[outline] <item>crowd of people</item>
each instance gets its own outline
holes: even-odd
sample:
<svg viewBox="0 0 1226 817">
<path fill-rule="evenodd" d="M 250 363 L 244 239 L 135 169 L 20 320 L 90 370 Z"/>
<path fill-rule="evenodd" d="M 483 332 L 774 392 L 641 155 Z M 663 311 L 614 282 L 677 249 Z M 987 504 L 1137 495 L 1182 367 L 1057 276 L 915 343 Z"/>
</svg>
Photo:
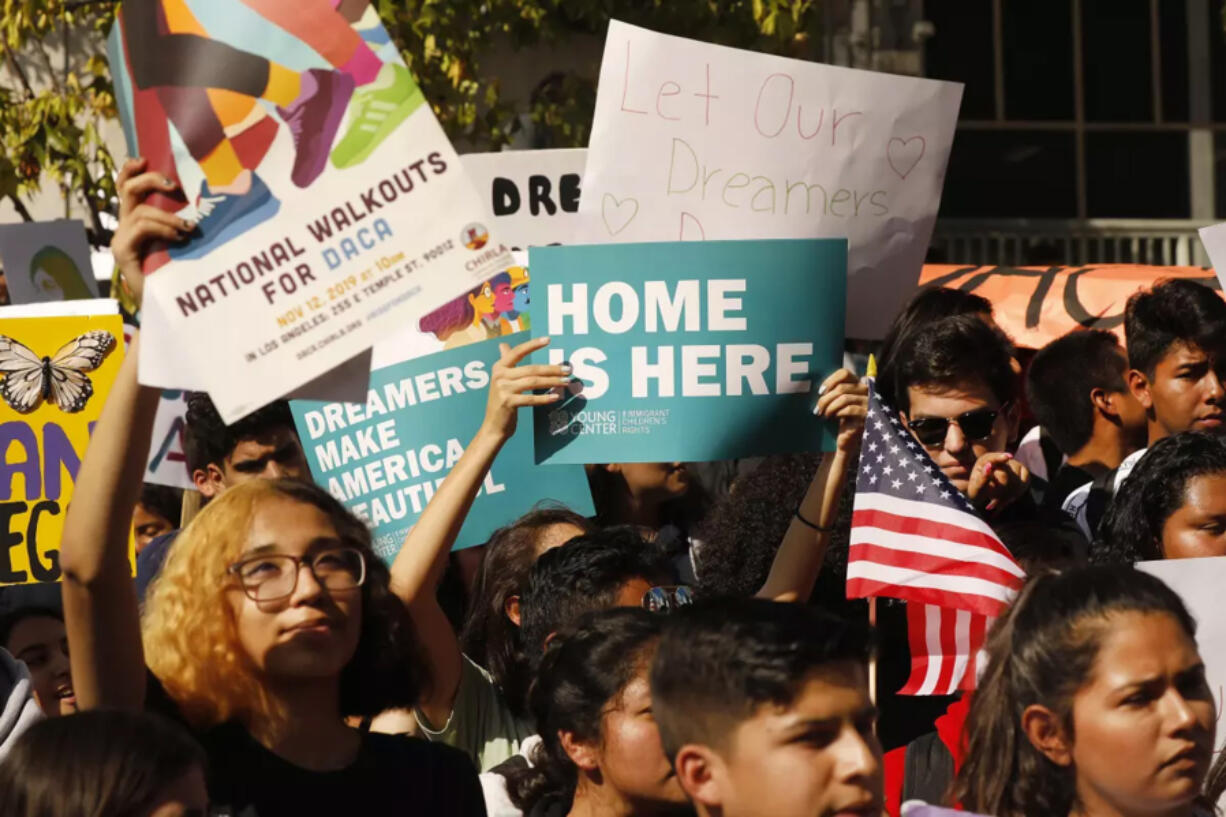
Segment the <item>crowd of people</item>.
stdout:
<svg viewBox="0 0 1226 817">
<path fill-rule="evenodd" d="M 493 460 L 515 432 L 520 409 L 547 404 L 573 378 L 570 366 L 525 363 L 548 339 L 506 346 L 492 373 L 485 418 L 389 565 L 374 555 L 369 529 L 313 481 L 287 405 L 277 402 L 227 426 L 204 393 L 190 396 L 184 449 L 203 507 L 181 515 L 180 497 L 142 485 L 159 392 L 139 384 L 140 333 L 133 338 L 80 468 L 61 543 L 62 586 L 5 595 L 0 632 L 0 815 L 395 814 L 557 817 L 900 815 L 918 800 L 997 817 L 1209 815 L 1226 787 L 1226 763 L 1213 764 L 1217 713 L 1196 641 L 1196 623 L 1175 591 L 1132 565 L 1140 561 L 1226 555 L 1226 301 L 1196 282 L 1159 280 L 1127 301 L 1123 346 L 1112 333 L 1080 329 L 1032 353 L 1013 346 L 984 298 L 941 287 L 917 292 L 877 349 L 875 389 L 921 448 L 1006 544 L 1030 579 L 991 631 L 976 691 L 950 698 L 895 695 L 910 665 L 902 606 L 882 599 L 872 628 L 863 602 L 844 598 L 848 531 L 870 382 L 843 368 L 819 386 L 815 421 L 838 424 L 833 451 L 728 464 L 620 463 L 587 466 L 597 512 L 591 519 L 554 504 L 530 508 L 481 547 L 451 552 Z M 112 249 L 128 294 L 139 304 L 142 256 L 154 242 L 178 239 L 189 227 L 143 201 L 169 183 L 134 160 L 119 175 L 121 214 Z M 128 551 L 133 534 L 139 549 L 134 582 Z"/>
</svg>

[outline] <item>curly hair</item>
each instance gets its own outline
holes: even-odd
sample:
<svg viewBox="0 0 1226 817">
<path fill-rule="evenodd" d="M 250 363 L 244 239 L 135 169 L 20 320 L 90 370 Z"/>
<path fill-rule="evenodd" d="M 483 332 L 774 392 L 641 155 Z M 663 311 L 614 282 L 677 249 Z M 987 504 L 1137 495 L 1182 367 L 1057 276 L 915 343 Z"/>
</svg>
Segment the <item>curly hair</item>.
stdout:
<svg viewBox="0 0 1226 817">
<path fill-rule="evenodd" d="M 227 490 L 196 517 L 175 543 L 145 602 L 142 626 L 145 654 L 149 667 L 192 724 L 203 728 L 234 720 L 244 723 L 279 716 L 254 665 L 242 647 L 226 593 L 232 586 L 226 569 L 241 553 L 254 518 L 262 504 L 279 497 L 315 507 L 327 515 L 343 542 L 362 551 L 366 564 L 366 579 L 361 589 L 361 630 L 356 650 L 340 674 L 340 708 L 343 716 L 372 716 L 389 708 L 412 705 L 426 681 L 415 632 L 403 604 L 391 593 L 388 567 L 374 555 L 369 529 L 324 490 L 312 484 L 286 480 L 251 480 Z"/>
<path fill-rule="evenodd" d="M 1021 727 L 1023 711 L 1037 703 L 1054 711 L 1071 735 L 1073 697 L 1090 679 L 1104 637 L 1110 631 L 1113 617 L 1126 612 L 1169 614 L 1193 642 L 1197 626 L 1177 594 L 1157 578 L 1124 565 L 1097 565 L 1038 573 L 1028 582 L 1008 612 L 996 622 L 987 640 L 988 664 L 974 696 L 964 733 L 967 737 L 966 760 L 947 799 L 973 812 L 1008 817 L 1044 817 L 1070 814 L 1076 804 L 1076 770 L 1055 764 L 1033 746 Z"/>
<path fill-rule="evenodd" d="M 1164 559 L 1163 532 L 1166 521 L 1183 505 L 1188 484 L 1194 477 L 1226 473 L 1226 440 L 1219 435 L 1198 431 L 1188 431 L 1163 438 L 1148 449 L 1111 500 L 1099 528 L 1099 538 L 1091 552 L 1092 561 L 1104 563 L 1129 563 Z"/>
</svg>

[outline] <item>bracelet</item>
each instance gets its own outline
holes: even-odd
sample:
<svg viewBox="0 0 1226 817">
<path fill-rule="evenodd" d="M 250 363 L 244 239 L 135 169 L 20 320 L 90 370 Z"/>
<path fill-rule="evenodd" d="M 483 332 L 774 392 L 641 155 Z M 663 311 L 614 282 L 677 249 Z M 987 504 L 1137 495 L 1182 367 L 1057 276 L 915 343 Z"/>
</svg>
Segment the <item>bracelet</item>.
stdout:
<svg viewBox="0 0 1226 817">
<path fill-rule="evenodd" d="M 812 522 L 805 518 L 800 512 L 799 504 L 794 512 L 794 517 L 804 525 L 818 532 L 825 533 L 829 533 L 833 531 L 833 526 L 823 527 Z"/>
</svg>

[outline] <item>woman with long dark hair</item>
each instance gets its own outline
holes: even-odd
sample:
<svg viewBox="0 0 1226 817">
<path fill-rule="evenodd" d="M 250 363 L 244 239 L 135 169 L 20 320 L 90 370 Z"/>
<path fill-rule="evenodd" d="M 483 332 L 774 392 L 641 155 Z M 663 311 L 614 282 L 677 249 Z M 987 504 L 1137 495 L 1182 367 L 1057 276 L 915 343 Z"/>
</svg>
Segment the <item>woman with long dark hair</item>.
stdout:
<svg viewBox="0 0 1226 817">
<path fill-rule="evenodd" d="M 507 788 L 512 801 L 528 817 L 565 817 L 569 815 L 620 815 L 624 817 L 650 817 L 693 813 L 664 752 L 652 713 L 649 671 L 662 630 L 660 616 L 632 607 L 587 614 L 576 626 L 558 634 L 548 648 L 530 694 L 530 705 L 542 741 L 530 756 L 533 766 L 510 775 Z"/>
<path fill-rule="evenodd" d="M 950 799 L 971 811 L 1001 817 L 1128 817 L 1157 814 L 1180 817 L 1212 813 L 1199 794 L 1213 753 L 1216 713 L 1195 639 L 1195 624 L 1179 597 L 1158 579 L 1125 565 L 1083 567 L 1034 577 L 989 635 L 989 665 L 979 683 L 966 727 L 967 751 Z"/>
<path fill-rule="evenodd" d="M 1216 433 L 1188 431 L 1163 438 L 1148 449 L 1121 486 L 1108 506 L 1099 529 L 1099 539 L 1090 553 L 1094 561 L 1129 563 L 1141 561 L 1226 555 L 1226 439 Z"/>
</svg>

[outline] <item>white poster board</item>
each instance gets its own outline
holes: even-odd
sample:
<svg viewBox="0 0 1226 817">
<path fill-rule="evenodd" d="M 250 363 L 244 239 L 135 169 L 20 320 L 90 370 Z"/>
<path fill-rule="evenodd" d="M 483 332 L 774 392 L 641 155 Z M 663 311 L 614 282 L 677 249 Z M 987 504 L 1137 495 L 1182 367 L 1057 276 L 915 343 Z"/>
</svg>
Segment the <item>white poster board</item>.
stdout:
<svg viewBox="0 0 1226 817">
<path fill-rule="evenodd" d="M 936 217 L 962 92 L 961 84 L 850 69 L 763 54 L 669 36 L 612 20 L 605 45 L 583 188 L 584 240 L 591 243 L 764 238 L 848 237 L 850 241 L 847 336 L 880 339 L 898 308 L 915 290 Z"/>
<path fill-rule="evenodd" d="M 1226 252 L 1226 223 L 1201 228 L 1198 232 L 1211 264 L 1223 289 L 1226 290 Z"/>
<path fill-rule="evenodd" d="M 1218 719 L 1216 748 L 1218 752 L 1226 750 L 1226 731 L 1222 719 L 1226 705 L 1226 616 L 1222 615 L 1222 592 L 1226 585 L 1226 557 L 1176 559 L 1138 563 L 1137 568 L 1161 579 L 1180 595 L 1197 624 L 1197 641 L 1201 657 L 1205 663 L 1210 688 L 1214 696 Z M 1225 797 L 1218 805 L 1226 805 Z"/>
<path fill-rule="evenodd" d="M 63 219 L 54 221 L 22 223 L 0 225 L 0 264 L 3 268 L 11 302 L 15 305 L 98 298 L 98 292 L 92 281 L 91 257 L 84 226 L 80 221 Z"/>
<path fill-rule="evenodd" d="M 588 151 L 581 149 L 530 150 L 467 154 L 460 157 L 465 169 L 486 201 L 491 217 L 491 228 L 501 241 L 510 245 L 512 250 L 526 251 L 528 247 L 573 242 L 580 225 L 579 209 L 580 188 Z"/>
</svg>

